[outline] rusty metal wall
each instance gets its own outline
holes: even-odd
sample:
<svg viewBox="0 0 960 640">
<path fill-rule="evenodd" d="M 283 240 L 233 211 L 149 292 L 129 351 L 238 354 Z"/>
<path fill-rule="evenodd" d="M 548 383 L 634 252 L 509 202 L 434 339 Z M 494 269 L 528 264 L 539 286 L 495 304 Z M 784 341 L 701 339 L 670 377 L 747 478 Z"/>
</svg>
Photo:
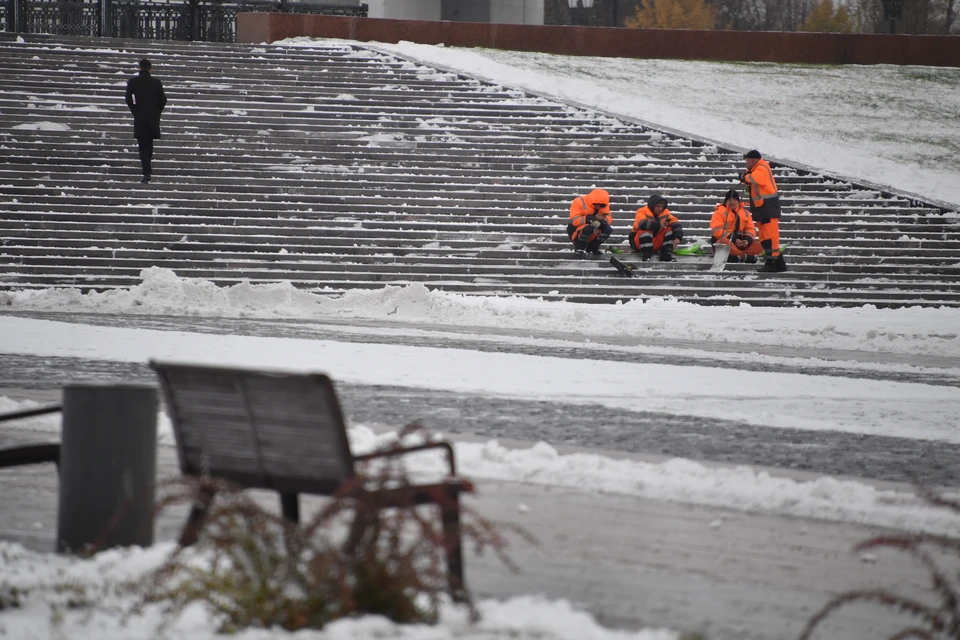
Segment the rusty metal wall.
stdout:
<svg viewBox="0 0 960 640">
<path fill-rule="evenodd" d="M 297 36 L 324 37 L 395 43 L 403 40 L 425 44 L 445 44 L 449 46 L 479 47 L 587 56 L 831 64 L 892 64 L 960 67 L 960 36 L 937 36 L 674 30 L 474 23 L 400 20 L 294 14 L 259 14 L 238 14 L 238 42 L 261 43 Z"/>
</svg>

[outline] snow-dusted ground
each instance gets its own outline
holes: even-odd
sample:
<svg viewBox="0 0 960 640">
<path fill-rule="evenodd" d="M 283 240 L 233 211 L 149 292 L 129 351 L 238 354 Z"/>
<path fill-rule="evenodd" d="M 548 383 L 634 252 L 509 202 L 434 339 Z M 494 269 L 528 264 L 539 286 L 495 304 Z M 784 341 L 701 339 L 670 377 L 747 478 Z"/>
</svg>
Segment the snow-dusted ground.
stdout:
<svg viewBox="0 0 960 640">
<path fill-rule="evenodd" d="M 305 292 L 286 285 L 237 285 L 222 289 L 207 281 L 182 279 L 166 269 L 147 269 L 143 284 L 126 291 L 82 294 L 73 289 L 5 293 L 0 300 L 8 310 L 71 310 L 100 313 L 229 317 L 295 318 L 318 323 L 351 319 L 390 322 L 390 326 L 332 326 L 331 330 L 369 337 L 368 342 L 240 336 L 86 325 L 0 315 L 0 353 L 144 363 L 150 359 L 218 363 L 277 369 L 325 371 L 342 383 L 394 385 L 530 400 L 593 403 L 606 406 L 723 419 L 735 414 L 751 425 L 849 432 L 960 443 L 960 309 L 884 309 L 703 307 L 667 300 L 611 305 L 585 305 L 514 298 L 482 298 L 432 291 L 418 285 L 369 291 L 354 290 L 337 299 Z M 929 526 L 920 515 L 904 517 L 866 484 L 836 484 L 829 480 L 798 484 L 747 469 L 717 470 L 681 460 L 658 465 L 557 455 L 547 443 L 523 453 L 508 454 L 493 441 L 485 446 L 462 444 L 465 473 L 488 478 L 529 481 L 640 496 L 891 525 L 940 528 L 939 511 Z M 773 345 L 820 349 L 821 354 L 840 353 L 835 362 L 821 358 L 821 367 L 848 366 L 850 359 L 901 356 L 915 358 L 929 365 L 874 361 L 862 366 L 890 375 L 915 369 L 936 370 L 951 386 L 794 373 L 742 371 L 694 365 L 711 346 L 741 350 L 737 356 L 744 363 L 768 359 L 758 348 Z M 607 351 L 672 351 L 685 366 L 563 358 L 381 343 L 380 336 L 428 336 L 437 324 L 469 336 L 488 330 L 487 340 L 516 345 L 566 345 L 573 351 L 583 339 L 619 337 L 622 342 L 605 344 Z M 695 350 L 657 344 L 663 339 L 696 343 Z"/>
<path fill-rule="evenodd" d="M 386 384 L 530 399 L 582 400 L 627 409 L 642 400 L 646 408 L 709 417 L 737 414 L 753 424 L 886 435 L 960 443 L 960 309 L 793 309 L 697 306 L 664 299 L 602 307 L 523 299 L 465 297 L 413 287 L 351 292 L 335 300 L 282 285 L 218 287 L 209 282 L 183 280 L 167 270 L 145 270 L 142 284 L 127 291 L 84 294 L 73 291 L 0 292 L 0 353 L 135 362 L 156 358 L 328 372 L 334 379 L 359 384 Z M 960 70 L 881 67 L 818 67 L 577 58 L 402 44 L 377 47 L 514 86 L 546 93 L 726 143 L 956 203 L 960 202 Z M 924 506 L 907 492 L 881 491 L 865 483 L 824 478 L 802 482 L 747 468 L 713 468 L 682 459 L 655 464 L 585 454 L 560 455 L 548 442 L 514 451 L 492 442 L 457 444 L 461 468 L 467 476 L 550 485 L 570 491 L 594 491 L 948 533 L 957 532 L 957 519 Z M 467 630 L 461 613 L 450 610 L 438 628 L 395 628 L 379 619 L 348 621 L 300 638 L 380 637 L 425 638 L 672 638 L 669 632 L 618 633 L 603 629 L 563 603 L 527 599 L 484 603 L 485 626 Z M 368 343 L 250 337 L 81 325 L 56 320 L 64 312 L 298 319 L 317 324 L 355 318 L 384 325 L 336 328 L 369 337 Z M 79 639 L 153 637 L 157 611 L 124 619 L 125 596 L 105 593 L 105 605 L 92 616 L 52 606 L 57 597 L 27 597 L 22 608 L 0 611 L 0 631 L 8 638 L 66 637 Z M 135 577 L 155 565 L 167 548 L 106 552 L 87 562 L 35 553 L 0 544 L 0 598 L 4 581 L 21 587 L 75 580 L 96 592 L 109 576 Z M 841 366 L 891 374 L 920 370 L 937 373 L 946 384 L 937 385 L 794 373 L 739 371 L 690 364 L 718 356 L 746 364 L 769 359 L 771 349 L 817 350 L 819 369 Z M 378 343 L 377 335 L 418 336 L 436 327 L 514 346 L 576 346 L 590 339 L 594 361 Z M 604 350 L 677 355 L 688 367 L 606 361 L 594 354 Z M 213 637 L 214 621 L 193 609 L 175 626 L 176 636 Z M 360 424 L 350 432 L 358 450 L 373 446 L 378 436 Z M 35 418 L 23 428 L 52 432 L 58 427 L 54 418 Z M 286 638 L 278 631 L 250 631 L 243 638 Z M 51 311 L 50 320 L 25 319 L 17 312 Z M 0 412 L 25 405 L 0 396 Z M 164 420 L 160 438 L 169 441 L 169 425 Z M 787 359 L 800 366 L 809 356 Z"/>
<path fill-rule="evenodd" d="M 798 163 L 874 184 L 887 185 L 907 193 L 960 205 L 960 68 L 877 65 L 795 65 L 559 56 L 541 53 L 398 43 L 360 43 L 374 48 L 495 82 L 647 122 L 740 149 L 758 148 L 765 156 L 789 163 Z M 290 38 L 280 43 L 300 46 L 349 41 Z"/>
<path fill-rule="evenodd" d="M 399 640 L 491 640 L 497 638 L 552 640 L 677 640 L 677 634 L 667 630 L 617 631 L 602 628 L 587 614 L 577 610 L 565 601 L 550 601 L 538 596 L 519 597 L 504 601 L 485 600 L 478 603 L 481 619 L 477 625 L 471 624 L 464 609 L 450 605 L 442 606 L 440 623 L 436 627 L 395 625 L 384 618 L 372 616 L 335 622 L 320 631 L 305 630 L 294 634 L 272 629 L 251 629 L 229 636 L 218 634 L 206 611 L 199 606 L 190 606 L 176 621 L 167 620 L 159 605 L 139 606 L 129 589 L 114 590 L 114 586 L 136 581 L 159 565 L 173 549 L 172 543 L 157 544 L 147 549 L 132 548 L 102 552 L 86 562 L 74 558 L 30 552 L 17 545 L 0 542 L 0 597 L 5 584 L 16 584 L 20 589 L 41 591 L 49 594 L 44 599 L 31 594 L 21 596 L 23 606 L 0 609 L 0 637 L 28 640 L 63 638 L 73 640 L 152 640 L 163 637 L 202 640 L 229 637 L 238 640 L 274 640 L 285 637 L 300 640 L 382 640 L 390 637 Z M 77 589 L 86 597 L 102 603 L 91 611 L 66 604 Z"/>
<path fill-rule="evenodd" d="M 517 345 L 567 345 L 572 349 L 589 336 L 615 338 L 604 349 L 659 353 L 670 351 L 683 361 L 710 353 L 710 345 L 735 351 L 744 363 L 768 358 L 759 347 L 786 346 L 839 354 L 838 366 L 861 356 L 872 371 L 939 370 L 946 381 L 960 378 L 960 309 L 755 309 L 748 306 L 703 308 L 666 299 L 600 307 L 514 298 L 481 298 L 429 291 L 422 286 L 351 292 L 338 299 L 307 293 L 286 285 L 238 285 L 222 289 L 207 281 L 182 279 L 166 269 L 148 269 L 142 284 L 129 290 L 82 294 L 73 289 L 0 293 L 0 353 L 145 363 L 150 358 L 328 372 L 336 380 L 358 384 L 402 385 L 509 397 L 567 400 L 580 396 L 587 381 L 593 390 L 584 400 L 629 409 L 641 399 L 647 409 L 721 417 L 732 411 L 755 424 L 857 432 L 960 442 L 960 387 L 826 376 L 559 358 L 377 343 L 381 335 L 422 337 L 438 330 Z M 770 513 L 812 517 L 949 534 L 960 528 L 960 518 L 926 506 L 909 492 L 878 489 L 866 483 L 828 478 L 797 480 L 746 467 L 718 468 L 679 458 L 659 463 L 613 459 L 590 453 L 562 454 L 546 442 L 515 450 L 492 441 L 456 444 L 461 472 L 472 478 L 539 484 L 571 491 L 599 492 Z M 410 638 L 515 637 L 567 638 L 566 625 L 583 625 L 576 637 L 653 639 L 673 637 L 664 631 L 624 635 L 604 630 L 563 603 L 531 599 L 483 603 L 487 625 L 465 634 L 462 615 L 451 609 L 438 629 L 394 628 L 378 619 L 343 623 L 311 638 L 370 637 L 378 633 Z M 251 337 L 85 325 L 16 316 L 37 310 L 121 315 L 294 318 L 337 330 L 370 337 L 368 342 Z M 145 571 L 164 549 L 112 553 L 87 562 L 49 557 L 9 545 L 0 556 L 6 578 L 21 587 L 74 577 L 103 589 L 102 562 L 116 563 L 120 571 Z M 123 598 L 116 598 L 90 622 L 82 613 L 68 613 L 60 625 L 70 638 L 150 637 L 159 615 L 149 610 L 120 626 Z M 36 597 L 24 607 L 0 614 L 0 626 L 10 638 L 45 637 L 51 625 L 51 601 Z M 200 638 L 213 635 L 214 624 L 198 612 L 190 612 L 175 627 Z M 380 437 L 362 425 L 352 425 L 351 436 L 357 451 L 373 448 Z M 58 429 L 58 419 L 48 416 L 28 420 L 19 427 L 53 434 Z M 699 346 L 692 350 L 660 344 L 662 340 L 687 341 Z M 0 411 L 29 406 L 0 396 Z M 170 422 L 161 417 L 160 440 L 171 442 Z M 247 632 L 246 638 L 280 637 L 279 632 Z M 424 458 L 413 471 L 436 472 Z M 364 326 L 343 326 L 344 319 L 364 320 Z M 561 627 L 540 628 L 546 619 L 557 620 Z M 926 364 L 905 364 L 897 355 Z"/>
</svg>

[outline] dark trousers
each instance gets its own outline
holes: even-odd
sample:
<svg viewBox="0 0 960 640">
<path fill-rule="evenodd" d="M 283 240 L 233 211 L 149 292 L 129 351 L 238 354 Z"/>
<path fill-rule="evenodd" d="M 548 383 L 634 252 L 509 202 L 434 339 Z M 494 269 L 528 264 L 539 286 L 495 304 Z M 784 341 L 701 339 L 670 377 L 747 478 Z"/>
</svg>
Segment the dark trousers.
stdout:
<svg viewBox="0 0 960 640">
<path fill-rule="evenodd" d="M 154 142 L 152 137 L 142 137 L 137 139 L 143 175 L 146 176 L 150 176 L 152 172 L 152 166 L 151 164 L 153 153 Z"/>
<path fill-rule="evenodd" d="M 606 241 L 612 233 L 612 226 L 605 220 L 601 220 L 601 225 L 596 231 L 592 228 L 584 227 L 578 237 L 574 240 L 573 236 L 577 229 L 574 225 L 568 224 L 566 231 L 568 236 L 574 244 L 576 250 L 582 250 L 597 251 L 602 243 Z"/>
</svg>

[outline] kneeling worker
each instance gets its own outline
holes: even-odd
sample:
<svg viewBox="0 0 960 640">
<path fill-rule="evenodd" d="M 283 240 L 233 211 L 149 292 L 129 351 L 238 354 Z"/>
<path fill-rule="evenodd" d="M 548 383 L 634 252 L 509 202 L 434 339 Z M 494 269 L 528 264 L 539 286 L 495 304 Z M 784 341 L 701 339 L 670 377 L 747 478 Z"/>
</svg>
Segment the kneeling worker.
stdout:
<svg viewBox="0 0 960 640">
<path fill-rule="evenodd" d="M 667 208 L 668 202 L 661 194 L 654 194 L 648 200 L 647 205 L 637 210 L 629 240 L 631 247 L 640 253 L 642 261 L 649 261 L 655 252 L 659 252 L 659 260 L 667 262 L 675 261 L 674 254 L 675 249 L 682 239 L 683 235 L 683 229 L 681 223 Z"/>
</svg>

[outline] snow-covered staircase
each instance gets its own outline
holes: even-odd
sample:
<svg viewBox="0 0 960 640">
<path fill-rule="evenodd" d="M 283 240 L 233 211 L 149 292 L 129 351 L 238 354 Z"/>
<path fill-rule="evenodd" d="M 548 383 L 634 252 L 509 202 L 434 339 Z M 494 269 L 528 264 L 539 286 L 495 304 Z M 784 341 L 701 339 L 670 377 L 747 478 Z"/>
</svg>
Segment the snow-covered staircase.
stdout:
<svg viewBox="0 0 960 640">
<path fill-rule="evenodd" d="M 781 237 L 789 246 L 787 274 L 757 274 L 755 265 L 732 265 L 722 274 L 709 272 L 707 258 L 643 265 L 635 278 L 619 278 L 606 259 L 574 260 L 564 230 L 570 199 L 597 185 L 611 192 L 616 232 L 609 246 L 626 249 L 621 259 L 635 261 L 625 241 L 635 210 L 654 191 L 664 193 L 692 239 L 706 236 L 710 213 L 743 164 L 738 153 L 364 49 L 336 44 L 316 49 L 84 39 L 0 34 L 0 289 L 68 286 L 87 290 L 136 285 L 144 268 L 158 266 L 221 284 L 288 280 L 300 288 L 330 292 L 413 283 L 466 294 L 530 296 L 599 303 L 667 295 L 708 304 L 807 305 L 960 305 L 960 220 L 933 207 L 787 166 L 775 170 L 786 205 Z M 150 57 L 170 99 L 154 161 L 154 182 L 141 186 L 131 118 L 123 101 L 124 86 L 142 56 Z"/>
</svg>

